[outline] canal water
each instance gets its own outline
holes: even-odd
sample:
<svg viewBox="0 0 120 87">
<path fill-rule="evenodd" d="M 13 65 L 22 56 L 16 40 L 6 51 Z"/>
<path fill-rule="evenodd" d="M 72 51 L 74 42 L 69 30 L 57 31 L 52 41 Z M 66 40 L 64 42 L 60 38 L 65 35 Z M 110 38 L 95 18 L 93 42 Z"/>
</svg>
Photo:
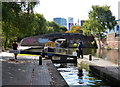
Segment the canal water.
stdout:
<svg viewBox="0 0 120 87">
<path fill-rule="evenodd" d="M 105 87 L 110 87 L 109 83 L 105 82 L 97 76 L 97 77 L 85 69 L 81 68 L 81 66 L 73 63 L 65 63 L 63 64 L 54 64 L 57 68 L 58 70 L 66 81 L 71 87 L 81 87 L 81 86 L 85 87 L 83 86 L 87 87 L 85 86 L 90 87 L 98 87 L 96 86 Z M 91 55 L 96 56 L 98 57 L 109 61 L 118 65 L 120 65 L 120 55 L 119 57 L 120 52 L 117 50 L 110 50 L 100 49 L 84 48 L 83 53 L 85 55 L 93 54 Z M 74 55 L 73 54 L 73 52 L 76 52 L 76 48 L 63 49 L 59 48 L 55 50 L 55 53 L 66 54 Z"/>
<path fill-rule="evenodd" d="M 80 86 L 84 87 L 82 86 L 89 87 L 99 87 L 97 86 L 104 87 L 102 86 L 107 87 L 111 87 L 108 85 L 100 79 L 85 69 L 82 69 L 79 65 L 72 63 L 65 63 L 63 64 L 54 64 L 57 68 L 60 73 L 66 81 L 69 86 L 72 87 L 82 87 Z"/>
<path fill-rule="evenodd" d="M 79 87 L 83 86 L 92 87 L 90 86 L 95 87 L 99 86 L 102 87 L 111 87 L 110 84 L 110 83 L 105 82 L 101 79 L 99 79 L 99 77 L 94 75 L 85 69 L 82 69 L 80 65 L 72 64 L 73 63 L 69 63 L 67 64 L 55 64 L 56 67 L 58 67 L 58 70 L 66 81 L 71 87 Z M 118 50 L 114 50 L 98 49 L 88 48 L 84 48 L 83 52 L 85 56 L 86 55 L 92 54 L 92 56 L 95 56 L 111 62 L 118 65 L 119 67 L 120 63 L 120 55 L 119 57 L 120 52 Z M 72 49 L 74 48 L 69 48 L 71 49 L 56 49 L 55 53 L 56 51 L 56 53 L 69 54 L 73 54 L 71 53 L 76 52 L 76 48 Z"/>
</svg>

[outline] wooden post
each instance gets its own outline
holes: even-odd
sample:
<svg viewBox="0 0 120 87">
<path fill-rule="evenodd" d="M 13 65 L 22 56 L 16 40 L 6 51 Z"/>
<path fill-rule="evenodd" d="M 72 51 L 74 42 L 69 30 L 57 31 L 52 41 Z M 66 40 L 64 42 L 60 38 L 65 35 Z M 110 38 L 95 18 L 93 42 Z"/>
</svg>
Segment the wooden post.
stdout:
<svg viewBox="0 0 120 87">
<path fill-rule="evenodd" d="M 42 65 L 42 58 L 43 57 L 39 56 L 39 65 Z"/>
<path fill-rule="evenodd" d="M 90 53 L 89 58 L 89 60 L 92 61 L 92 55 Z"/>
</svg>

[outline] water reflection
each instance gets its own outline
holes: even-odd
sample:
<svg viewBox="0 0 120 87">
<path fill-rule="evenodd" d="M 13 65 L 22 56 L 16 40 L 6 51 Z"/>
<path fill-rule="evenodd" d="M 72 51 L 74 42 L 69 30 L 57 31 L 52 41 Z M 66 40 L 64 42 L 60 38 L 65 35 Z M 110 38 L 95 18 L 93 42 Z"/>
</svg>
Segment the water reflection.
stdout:
<svg viewBox="0 0 120 87">
<path fill-rule="evenodd" d="M 78 75 L 79 77 L 83 76 L 83 71 L 80 67 L 80 69 L 78 69 Z"/>
<path fill-rule="evenodd" d="M 100 49 L 88 48 L 84 48 L 83 51 L 84 55 L 87 55 L 92 54 L 93 56 L 97 56 L 98 57 L 109 61 L 116 64 L 120 65 L 120 58 L 119 54 L 120 56 L 120 51 L 118 50 L 112 50 Z M 56 49 L 55 53 L 69 54 L 72 55 L 73 52 L 76 52 L 76 48 L 63 49 L 59 48 L 60 49 Z"/>
<path fill-rule="evenodd" d="M 85 48 L 84 50 L 84 54 L 92 54 L 93 55 L 101 58 L 109 61 L 116 64 L 120 65 L 120 58 L 119 54 L 120 54 L 119 50 L 113 50 L 99 49 Z M 88 50 L 89 50 L 89 51 L 88 52 Z"/>
<path fill-rule="evenodd" d="M 70 63 L 66 63 L 68 64 L 65 63 L 63 64 L 54 64 L 58 69 L 58 70 L 61 74 L 68 84 L 69 85 L 71 86 L 69 87 L 75 87 L 86 86 L 84 87 L 88 86 L 86 87 L 97 86 L 107 86 L 102 80 L 97 78 L 90 73 L 85 69 L 83 69 L 79 66 L 75 65 L 77 64 Z M 60 67 L 61 65 L 65 67 L 62 68 Z"/>
<path fill-rule="evenodd" d="M 83 69 L 79 68 L 81 69 L 78 69 L 78 73 L 77 76 L 78 74 L 78 79 L 83 79 L 82 76 L 84 76 L 83 73 Z M 80 84 L 83 84 L 84 82 L 80 80 L 79 81 L 78 83 Z"/>
</svg>

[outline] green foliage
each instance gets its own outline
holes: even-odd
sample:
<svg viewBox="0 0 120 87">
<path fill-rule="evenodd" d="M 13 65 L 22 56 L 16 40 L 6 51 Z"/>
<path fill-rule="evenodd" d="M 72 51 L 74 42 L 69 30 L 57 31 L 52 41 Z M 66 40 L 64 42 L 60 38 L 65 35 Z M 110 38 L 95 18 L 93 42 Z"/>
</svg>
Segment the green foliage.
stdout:
<svg viewBox="0 0 120 87">
<path fill-rule="evenodd" d="M 60 26 L 60 30 L 61 28 L 62 32 L 66 32 L 67 30 L 68 29 L 64 26 Z"/>
<path fill-rule="evenodd" d="M 28 14 L 34 13 L 33 12 L 33 8 L 35 7 L 35 5 L 39 4 L 39 0 L 38 2 L 29 2 L 25 1 L 27 2 L 20 2 L 19 4 L 21 5 L 22 11 L 24 11 Z"/>
<path fill-rule="evenodd" d="M 102 39 L 103 33 L 107 30 L 105 29 L 110 29 L 110 30 L 114 28 L 114 27 L 117 23 L 116 24 L 115 18 L 116 17 L 112 16 L 112 12 L 110 11 L 110 7 L 108 6 L 101 6 L 95 5 L 97 6 L 92 6 L 92 9 L 89 13 L 89 18 L 90 20 L 85 21 L 85 22 L 82 27 L 84 34 L 87 34 L 92 35 L 90 34 L 97 36 L 95 37 L 100 37 L 98 38 Z"/>
<path fill-rule="evenodd" d="M 72 32 L 76 26 L 77 25 L 74 25 L 70 27 L 70 32 Z"/>
<path fill-rule="evenodd" d="M 78 25 L 74 25 L 70 28 L 70 32 L 73 33 L 80 33 L 81 29 L 82 28 Z"/>
<path fill-rule="evenodd" d="M 34 22 L 34 15 L 33 14 L 29 14 L 29 15 L 26 13 L 21 13 L 21 14 L 17 19 L 15 25 L 15 26 L 19 28 L 18 35 L 19 38 L 27 37 L 28 36 L 32 36 L 34 33 L 34 25 L 35 27 Z"/>
<path fill-rule="evenodd" d="M 97 6 L 92 6 L 92 9 L 94 10 L 90 11 L 89 16 L 90 19 L 95 21 L 99 23 L 101 26 L 99 27 L 103 29 L 104 28 L 113 29 L 116 24 L 115 19 L 115 18 L 116 17 L 112 16 L 112 12 L 110 11 L 110 7 L 108 6 L 102 6 L 102 7 L 95 5 Z"/>
<path fill-rule="evenodd" d="M 18 29 L 19 28 L 15 27 L 15 21 L 16 21 L 19 14 L 18 14 L 21 10 L 19 9 L 21 9 L 19 4 L 18 4 L 14 2 L 3 2 L 2 5 L 2 25 L 3 37 L 2 42 L 4 46 L 5 49 L 7 45 L 8 47 L 8 43 L 9 45 L 13 40 L 16 36 L 17 37 L 18 34 L 17 31 L 18 33 Z"/>
<path fill-rule="evenodd" d="M 14 2 L 2 2 L 2 20 L 6 22 L 13 22 L 14 21 L 14 17 L 15 19 L 18 15 L 18 14 L 21 10 L 20 5 Z"/>
<path fill-rule="evenodd" d="M 49 27 L 48 25 L 47 29 L 48 29 L 47 33 L 54 33 L 54 31 L 53 27 Z"/>
<path fill-rule="evenodd" d="M 28 13 L 28 9 L 26 14 L 26 12 L 22 10 L 22 9 L 24 5 L 25 7 L 24 2 L 3 2 L 2 5 L 2 24 L 3 38 L 2 43 L 5 49 L 7 46 L 11 46 L 10 45 L 14 40 L 18 38 L 22 38 L 33 35 L 36 28 L 34 19 L 35 19 L 34 15 L 32 9 L 33 11 L 33 7 L 35 6 L 35 3 L 31 2 L 28 3 L 32 5 L 26 6 L 26 8 L 30 8 Z"/>
<path fill-rule="evenodd" d="M 53 21 L 49 22 L 48 20 L 47 25 L 47 31 L 48 29 L 47 33 L 52 33 L 65 32 L 67 31 L 67 28 L 65 26 L 61 26 L 55 22 Z"/>
<path fill-rule="evenodd" d="M 85 35 L 89 36 L 93 35 L 97 32 L 99 31 L 97 31 L 98 29 L 99 24 L 95 21 L 90 20 L 86 20 L 82 27 L 83 33 Z"/>
<path fill-rule="evenodd" d="M 0 28 L 0 33 L 2 32 L 3 35 L 2 44 L 6 50 L 6 47 L 10 47 L 13 41 L 17 39 L 19 39 L 19 41 L 24 38 L 27 37 L 48 33 L 65 32 L 67 30 L 66 27 L 61 26 L 58 24 L 52 21 L 53 22 L 47 22 L 43 15 L 39 14 L 34 14 L 33 10 L 34 6 L 38 3 L 34 2 L 3 2 L 2 5 L 2 31 Z"/>
<path fill-rule="evenodd" d="M 35 35 L 44 34 L 48 31 L 47 28 L 47 22 L 43 15 L 39 14 L 35 14 L 35 24 L 34 24 L 36 29 L 35 30 Z"/>
<path fill-rule="evenodd" d="M 51 27 L 53 27 L 54 33 L 57 32 L 61 32 L 62 30 L 61 28 L 60 30 L 60 25 L 53 21 L 49 22 L 48 21 L 48 26 Z M 49 31 L 48 30 L 48 32 L 49 32 Z"/>
</svg>

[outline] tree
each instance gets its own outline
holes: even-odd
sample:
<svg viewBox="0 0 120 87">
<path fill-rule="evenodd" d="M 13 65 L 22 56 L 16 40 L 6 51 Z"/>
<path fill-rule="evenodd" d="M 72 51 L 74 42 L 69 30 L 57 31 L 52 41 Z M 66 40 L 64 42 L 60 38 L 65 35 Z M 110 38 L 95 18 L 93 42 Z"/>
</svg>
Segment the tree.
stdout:
<svg viewBox="0 0 120 87">
<path fill-rule="evenodd" d="M 21 9 L 20 5 L 14 2 L 3 2 L 2 5 L 2 26 L 3 34 L 2 32 L 3 36 L 2 43 L 5 49 L 6 49 L 6 45 L 7 47 L 9 43 L 11 43 L 12 40 L 16 37 L 17 37 L 18 33 L 16 32 L 18 32 L 18 28 L 15 27 L 15 24 L 14 24 L 18 16 L 20 11 L 21 11 Z"/>
<path fill-rule="evenodd" d="M 6 50 L 6 47 L 10 45 L 13 41 L 14 40 L 17 38 L 23 38 L 28 36 L 32 36 L 35 32 L 34 32 L 36 28 L 36 25 L 34 24 L 38 24 L 34 21 L 36 21 L 35 18 L 33 11 L 33 9 L 36 4 L 37 3 L 32 2 L 28 2 L 28 6 L 25 7 L 27 8 L 23 7 L 26 6 L 23 4 L 27 2 L 3 2 L 2 5 L 2 27 L 3 33 L 2 33 L 3 35 L 2 44 Z M 24 10 L 22 9 L 27 9 L 27 13 L 24 11 L 26 10 L 22 11 Z"/>
<path fill-rule="evenodd" d="M 34 25 L 35 29 L 35 35 L 43 34 L 47 33 L 48 29 L 47 28 L 47 22 L 43 15 L 39 14 L 35 14 L 34 17 L 35 15 L 35 25 L 34 23 L 35 27 Z"/>
<path fill-rule="evenodd" d="M 82 24 L 81 30 L 83 30 L 83 34 L 89 36 L 95 35 L 94 34 L 96 31 L 97 33 L 95 26 L 93 26 L 96 22 L 94 24 L 94 21 L 90 20 L 86 20 L 83 25 Z M 92 28 L 94 27 L 94 29 Z"/>
<path fill-rule="evenodd" d="M 68 29 L 64 26 L 60 26 L 60 30 L 61 28 L 62 32 L 66 32 L 67 30 Z"/>
<path fill-rule="evenodd" d="M 93 25 L 91 26 L 92 30 L 96 33 L 96 36 L 97 34 L 99 38 L 102 39 L 102 36 L 103 32 L 107 31 L 106 30 L 106 29 L 110 29 L 110 30 L 114 28 L 114 26 L 118 23 L 115 21 L 115 17 L 113 15 L 112 17 L 112 12 L 110 11 L 110 7 L 108 6 L 101 6 L 95 5 L 97 6 L 92 6 L 92 9 L 89 13 L 89 18 L 91 21 L 89 22 Z"/>
<path fill-rule="evenodd" d="M 30 14 L 34 12 L 33 9 L 38 3 L 39 5 L 39 0 L 36 2 L 27 2 L 29 1 L 23 2 L 19 2 L 20 6 L 21 4 L 22 11 L 27 12 L 27 14 Z"/>
<path fill-rule="evenodd" d="M 105 29 L 110 29 L 110 30 L 114 28 L 114 26 L 118 23 L 115 21 L 115 17 L 113 15 L 112 17 L 112 12 L 110 11 L 110 7 L 105 5 L 106 6 L 102 6 L 94 5 L 96 6 L 92 6 L 92 9 L 89 13 L 89 20 L 88 20 L 83 24 L 82 28 L 85 34 L 86 33 L 92 34 L 96 37 L 99 38 L 100 41 L 103 37 L 103 33 L 107 30 Z"/>
<path fill-rule="evenodd" d="M 47 26 L 47 30 L 48 28 L 47 33 L 54 33 L 54 31 L 53 27 Z"/>
<path fill-rule="evenodd" d="M 34 30 L 35 32 L 36 26 L 37 26 L 35 22 L 35 18 L 33 14 L 29 14 L 29 17 L 27 13 L 21 13 L 21 14 L 17 19 L 15 25 L 18 29 L 19 27 L 18 36 L 20 38 L 22 38 L 34 35 L 35 34 Z"/>
<path fill-rule="evenodd" d="M 62 30 L 61 28 L 60 30 L 60 25 L 53 21 L 49 22 L 48 21 L 48 26 L 51 27 L 53 27 L 54 31 L 54 33 L 59 32 L 63 31 Z"/>
<path fill-rule="evenodd" d="M 82 28 L 78 25 L 74 25 L 70 28 L 70 32 L 73 33 L 80 33 L 81 29 Z"/>
</svg>

